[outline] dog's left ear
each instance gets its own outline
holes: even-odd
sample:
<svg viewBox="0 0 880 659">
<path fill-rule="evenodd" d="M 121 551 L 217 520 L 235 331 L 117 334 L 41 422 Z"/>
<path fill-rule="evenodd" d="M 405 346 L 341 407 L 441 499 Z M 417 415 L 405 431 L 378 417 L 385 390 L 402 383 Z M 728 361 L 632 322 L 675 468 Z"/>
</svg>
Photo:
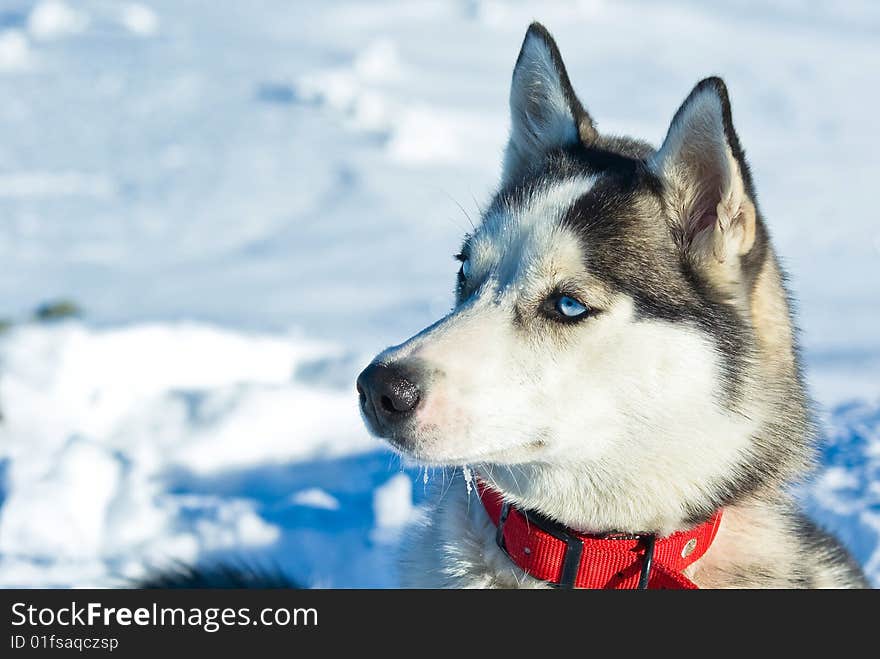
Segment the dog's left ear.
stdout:
<svg viewBox="0 0 880 659">
<path fill-rule="evenodd" d="M 514 69 L 510 94 L 511 126 L 510 138 L 505 153 L 502 179 L 505 184 L 513 182 L 541 163 L 549 152 L 581 143 L 588 144 L 598 138 L 592 120 L 578 99 L 569 80 L 559 49 L 547 29 L 539 23 L 532 23 L 527 32 Z"/>
<path fill-rule="evenodd" d="M 697 84 L 675 115 L 662 146 L 648 163 L 664 182 L 674 230 L 690 262 L 711 279 L 731 282 L 738 277 L 739 257 L 746 255 L 755 244 L 756 226 L 756 209 L 751 194 L 750 176 L 738 138 L 733 127 L 729 100 L 725 84 L 720 78 L 708 78 Z"/>
</svg>

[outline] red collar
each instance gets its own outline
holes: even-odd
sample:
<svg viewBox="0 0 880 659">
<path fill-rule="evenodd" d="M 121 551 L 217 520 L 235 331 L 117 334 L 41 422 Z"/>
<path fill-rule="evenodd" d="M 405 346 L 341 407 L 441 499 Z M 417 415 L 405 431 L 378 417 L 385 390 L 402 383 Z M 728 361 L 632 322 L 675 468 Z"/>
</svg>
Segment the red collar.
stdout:
<svg viewBox="0 0 880 659">
<path fill-rule="evenodd" d="M 683 574 L 683 570 L 703 556 L 715 538 L 723 511 L 718 511 L 706 522 L 694 528 L 657 539 L 652 535 L 589 535 L 577 533 L 531 512 L 521 511 L 503 501 L 501 494 L 479 480 L 477 490 L 490 519 L 497 528 L 496 539 L 499 546 L 516 565 L 533 577 L 560 587 L 602 589 L 697 589 L 696 585 Z"/>
</svg>

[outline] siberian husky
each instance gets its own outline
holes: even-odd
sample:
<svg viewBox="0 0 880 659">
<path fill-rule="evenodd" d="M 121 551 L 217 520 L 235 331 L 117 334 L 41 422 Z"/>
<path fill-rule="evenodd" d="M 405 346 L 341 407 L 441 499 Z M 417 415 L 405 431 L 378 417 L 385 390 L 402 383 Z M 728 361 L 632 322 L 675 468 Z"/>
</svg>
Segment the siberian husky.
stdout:
<svg viewBox="0 0 880 659">
<path fill-rule="evenodd" d="M 639 140 L 602 134 L 574 92 L 553 37 L 538 23 L 530 25 L 515 65 L 510 96 L 511 125 L 499 190 L 460 250 L 454 310 L 406 342 L 383 351 L 359 376 L 357 384 L 365 424 L 403 455 L 423 465 L 460 468 L 462 487 L 436 485 L 430 514 L 403 545 L 402 584 L 411 587 L 629 587 L 770 588 L 866 586 L 863 574 L 837 541 L 813 525 L 796 508 L 788 489 L 812 467 L 814 434 L 784 278 L 759 209 L 752 177 L 734 127 L 725 82 L 715 77 L 699 82 L 677 111 L 659 150 Z M 602 564 L 614 552 L 613 570 Z"/>
</svg>

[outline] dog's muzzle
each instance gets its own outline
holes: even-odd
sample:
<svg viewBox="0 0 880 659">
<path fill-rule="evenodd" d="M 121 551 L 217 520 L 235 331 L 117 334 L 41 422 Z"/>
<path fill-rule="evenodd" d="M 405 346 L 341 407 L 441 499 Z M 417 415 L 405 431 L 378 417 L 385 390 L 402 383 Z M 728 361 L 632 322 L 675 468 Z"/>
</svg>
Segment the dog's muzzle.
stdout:
<svg viewBox="0 0 880 659">
<path fill-rule="evenodd" d="M 399 364 L 372 363 L 358 376 L 356 385 L 359 396 L 361 408 L 368 423 L 375 433 L 385 437 L 396 439 L 395 432 L 411 419 L 422 398 L 422 393 L 418 383 L 420 379 L 413 370 Z"/>
</svg>

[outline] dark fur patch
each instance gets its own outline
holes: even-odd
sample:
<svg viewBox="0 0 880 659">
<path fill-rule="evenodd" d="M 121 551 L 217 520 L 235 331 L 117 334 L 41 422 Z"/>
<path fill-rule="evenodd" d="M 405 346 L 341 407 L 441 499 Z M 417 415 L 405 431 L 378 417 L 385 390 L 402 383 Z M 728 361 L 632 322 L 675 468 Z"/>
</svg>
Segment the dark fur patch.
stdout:
<svg viewBox="0 0 880 659">
<path fill-rule="evenodd" d="M 267 568 L 241 563 L 218 563 L 213 565 L 197 566 L 177 564 L 159 571 L 134 584 L 134 588 L 150 589 L 292 589 L 301 587 L 276 568 Z"/>
<path fill-rule="evenodd" d="M 589 143 L 598 137 L 592 119 L 577 96 L 570 81 L 560 52 L 554 40 L 547 29 L 539 23 L 533 22 L 529 27 L 523 44 L 530 38 L 540 38 L 549 50 L 554 67 L 557 71 L 562 90 L 573 116 L 582 141 Z M 521 62 L 525 49 L 521 49 L 514 68 L 514 75 Z"/>
<path fill-rule="evenodd" d="M 625 138 L 603 139 L 597 147 L 579 147 L 550 154 L 543 169 L 501 190 L 490 205 L 490 213 L 524 204 L 534 191 L 555 182 L 577 176 L 598 177 L 596 185 L 576 202 L 562 221 L 580 236 L 589 271 L 612 288 L 633 297 L 639 316 L 677 322 L 692 322 L 715 339 L 725 370 L 724 392 L 730 405 L 735 405 L 740 393 L 739 383 L 751 338 L 749 329 L 736 313 L 688 264 L 663 218 L 663 184 L 647 167 L 645 160 L 653 151 L 648 144 Z M 641 206 L 654 206 L 657 213 L 646 215 Z"/>
<path fill-rule="evenodd" d="M 796 518 L 796 531 L 801 542 L 813 556 L 811 563 L 823 564 L 844 567 L 853 584 L 863 588 L 869 588 L 870 586 L 861 568 L 842 544 L 833 536 L 802 514 Z"/>
</svg>

